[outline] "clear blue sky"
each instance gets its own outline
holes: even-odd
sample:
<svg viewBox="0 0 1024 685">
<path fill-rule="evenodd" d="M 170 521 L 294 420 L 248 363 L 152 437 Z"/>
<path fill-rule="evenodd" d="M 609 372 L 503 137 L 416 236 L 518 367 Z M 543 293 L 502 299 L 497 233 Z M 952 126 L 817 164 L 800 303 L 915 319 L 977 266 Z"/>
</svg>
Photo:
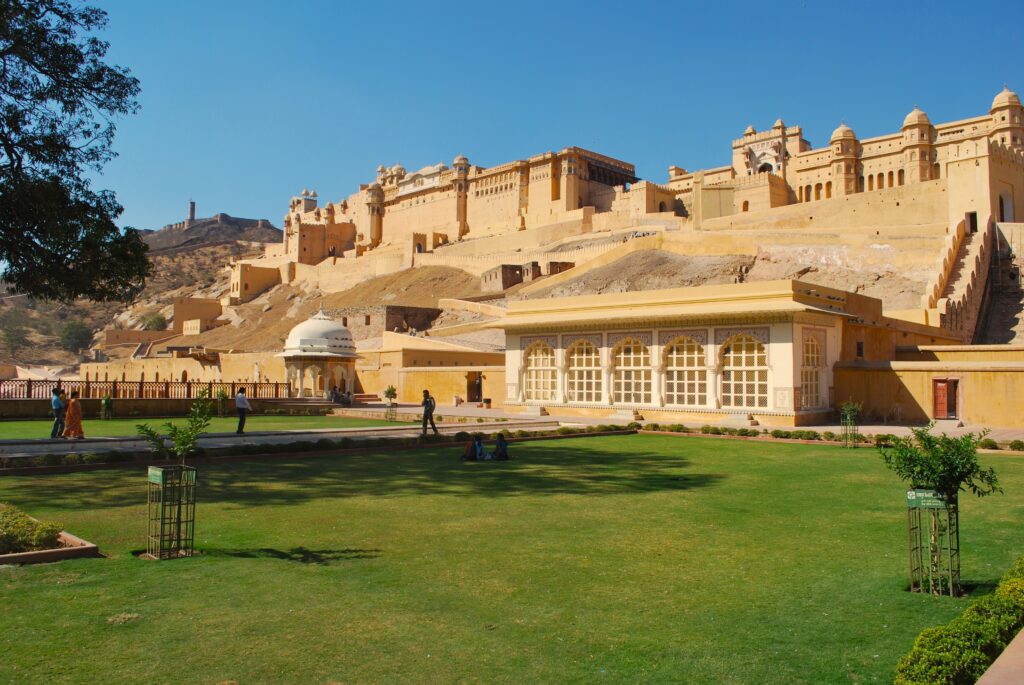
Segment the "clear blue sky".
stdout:
<svg viewBox="0 0 1024 685">
<path fill-rule="evenodd" d="M 936 122 L 982 114 L 1003 84 L 1024 91 L 1024 2 L 882 2 L 599 2 L 381 2 L 230 0 L 151 2 L 135 0 L 93 0 L 109 12 L 110 61 L 129 67 L 142 82 L 141 113 L 119 122 L 115 159 L 96 185 L 114 190 L 125 207 L 122 224 L 151 229 L 184 217 L 189 197 L 196 199 L 200 217 L 221 212 L 280 223 L 290 197 L 306 186 L 328 200 L 339 200 L 374 178 L 376 165 L 400 162 L 410 170 L 465 154 L 476 164 L 488 166 L 575 144 L 635 163 L 639 176 L 663 183 L 670 163 L 694 170 L 730 162 L 730 142 L 750 123 L 761 131 L 781 116 L 788 125 L 801 125 L 812 144 L 819 147 L 842 119 L 862 138 L 893 131 L 916 103 Z"/>
</svg>

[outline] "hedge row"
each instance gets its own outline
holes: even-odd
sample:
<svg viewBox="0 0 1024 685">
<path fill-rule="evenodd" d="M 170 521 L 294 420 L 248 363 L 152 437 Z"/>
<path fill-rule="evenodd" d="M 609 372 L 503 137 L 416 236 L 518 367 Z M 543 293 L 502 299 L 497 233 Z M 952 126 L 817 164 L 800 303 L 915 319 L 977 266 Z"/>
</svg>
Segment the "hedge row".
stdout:
<svg viewBox="0 0 1024 685">
<path fill-rule="evenodd" d="M 966 609 L 962 614 L 945 625 L 926 629 L 916 638 L 913 649 L 898 662 L 894 685 L 971 685 L 976 682 L 1024 626 L 1024 557 L 1020 557 L 1004 576 L 993 594 L 984 596 Z"/>
<path fill-rule="evenodd" d="M 56 548 L 60 546 L 59 535 L 63 529 L 62 525 L 57 523 L 37 521 L 15 507 L 10 505 L 0 504 L 0 554 L 9 554 Z"/>
</svg>

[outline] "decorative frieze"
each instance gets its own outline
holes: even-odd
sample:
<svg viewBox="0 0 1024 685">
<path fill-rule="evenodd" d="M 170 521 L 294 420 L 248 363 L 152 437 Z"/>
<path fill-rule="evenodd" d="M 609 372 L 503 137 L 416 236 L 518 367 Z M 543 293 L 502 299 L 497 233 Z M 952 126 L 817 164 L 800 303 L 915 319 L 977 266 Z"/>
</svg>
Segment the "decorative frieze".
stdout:
<svg viewBox="0 0 1024 685">
<path fill-rule="evenodd" d="M 702 346 L 706 346 L 708 341 L 708 330 L 703 329 L 692 329 L 664 330 L 659 332 L 659 344 L 663 346 L 667 345 L 677 338 L 684 337 L 690 338 Z"/>
<path fill-rule="evenodd" d="M 652 340 L 652 334 L 649 330 L 644 332 L 617 332 L 608 334 L 608 347 L 613 348 L 620 342 L 628 338 L 632 338 L 644 345 L 650 347 Z"/>
<path fill-rule="evenodd" d="M 565 334 L 561 336 L 563 349 L 567 349 L 575 343 L 582 340 L 589 342 L 599 349 L 603 346 L 602 338 L 602 334 Z"/>
<path fill-rule="evenodd" d="M 524 336 L 520 338 L 520 350 L 525 351 L 528 347 L 537 342 L 544 342 L 553 349 L 558 348 L 557 340 L 557 336 L 553 335 L 545 336 L 538 336 Z"/>
<path fill-rule="evenodd" d="M 769 327 L 736 327 L 732 328 L 715 328 L 715 344 L 721 345 L 731 338 L 738 335 L 748 335 L 764 345 L 769 345 Z"/>
</svg>

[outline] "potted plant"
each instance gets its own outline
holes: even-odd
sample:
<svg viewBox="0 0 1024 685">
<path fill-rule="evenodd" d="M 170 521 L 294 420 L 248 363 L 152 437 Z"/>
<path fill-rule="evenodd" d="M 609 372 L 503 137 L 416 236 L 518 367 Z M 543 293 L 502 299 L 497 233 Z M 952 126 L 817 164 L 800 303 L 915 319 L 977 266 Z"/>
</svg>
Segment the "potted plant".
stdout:
<svg viewBox="0 0 1024 685">
<path fill-rule="evenodd" d="M 397 397 L 397 389 L 393 385 L 389 385 L 384 391 L 383 394 L 386 400 L 387 406 L 393 406 Z"/>
</svg>

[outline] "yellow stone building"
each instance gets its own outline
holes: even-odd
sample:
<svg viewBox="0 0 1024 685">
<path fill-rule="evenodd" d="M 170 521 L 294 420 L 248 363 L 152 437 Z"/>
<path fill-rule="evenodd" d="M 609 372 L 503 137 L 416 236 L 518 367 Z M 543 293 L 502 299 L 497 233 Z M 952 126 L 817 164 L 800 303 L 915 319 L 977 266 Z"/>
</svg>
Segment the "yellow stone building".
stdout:
<svg viewBox="0 0 1024 685">
<path fill-rule="evenodd" d="M 690 257 L 796 255 L 811 264 L 834 263 L 865 273 L 913 274 L 915 289 L 897 304 L 794 280 L 511 303 L 506 313 L 487 313 L 506 334 L 506 356 L 438 340 L 384 335 L 373 348 L 362 349 L 352 372 L 318 377 L 377 391 L 393 383 L 403 399 L 416 400 L 423 385 L 440 397 L 482 395 L 521 411 L 547 409 L 596 415 L 639 412 L 649 417 L 735 418 L 752 414 L 765 423 L 799 424 L 822 420 L 844 398 L 860 399 L 877 416 L 979 418 L 1001 426 L 1021 423 L 1009 410 L 979 410 L 985 392 L 1010 390 L 1017 352 L 973 345 L 984 312 L 993 257 L 1024 241 L 1024 111 L 1019 96 L 1004 88 L 982 115 L 936 124 L 918 107 L 894 121 L 894 132 L 860 139 L 852 127 L 840 122 L 825 146 L 813 147 L 800 128 L 780 121 L 762 132 L 751 126 L 730 144 L 726 166 L 692 172 L 673 165 L 662 184 L 638 179 L 633 164 L 574 146 L 490 167 L 473 166 L 465 156 L 410 172 L 399 165 L 378 168 L 376 177 L 339 201 L 321 203 L 316 192 L 304 191 L 289 202 L 283 240 L 259 258 L 235 262 L 225 309 L 245 303 L 282 282 L 330 293 L 352 288 L 367 278 L 422 266 L 448 266 L 484 277 L 486 288 L 502 291 L 505 271 L 530 269 L 515 296 L 527 298 L 640 250 L 663 250 Z M 282 357 L 234 351 L 221 353 L 215 364 L 208 350 L 177 349 L 169 342 L 172 360 L 144 358 L 82 367 L 90 375 L 263 377 L 283 381 L 289 377 Z M 194 333 L 219 324 L 213 303 L 196 301 L 179 307 L 196 311 L 174 326 Z M 535 265 L 563 265 L 536 273 Z"/>
</svg>

